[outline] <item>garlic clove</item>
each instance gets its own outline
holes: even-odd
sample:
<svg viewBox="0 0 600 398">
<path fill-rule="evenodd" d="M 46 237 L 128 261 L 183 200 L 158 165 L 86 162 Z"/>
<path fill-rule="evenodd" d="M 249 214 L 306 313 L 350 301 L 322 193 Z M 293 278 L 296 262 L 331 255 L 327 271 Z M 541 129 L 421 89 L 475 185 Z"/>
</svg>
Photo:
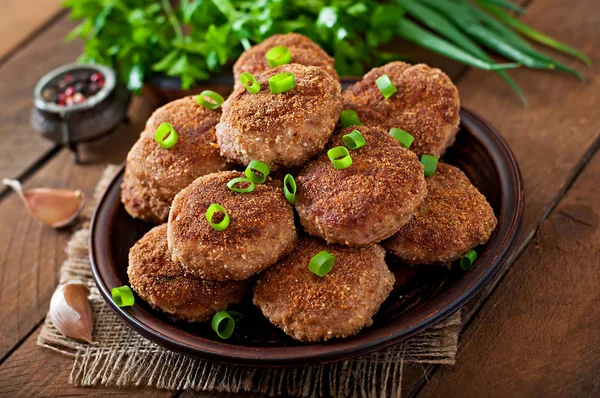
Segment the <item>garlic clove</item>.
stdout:
<svg viewBox="0 0 600 398">
<path fill-rule="evenodd" d="M 19 181 L 11 179 L 3 179 L 3 183 L 13 189 L 18 195 L 24 203 L 29 213 L 44 224 L 55 228 L 59 228 L 67 225 L 73 221 L 81 212 L 85 203 L 85 196 L 82 191 L 78 190 L 39 188 L 23 191 L 22 187 Z"/>
<path fill-rule="evenodd" d="M 77 340 L 92 343 L 92 337 L 94 320 L 92 310 L 88 299 L 89 291 L 87 287 L 80 282 L 68 282 L 57 289 L 51 298 L 49 315 L 52 321 L 60 333 L 67 337 Z"/>
</svg>

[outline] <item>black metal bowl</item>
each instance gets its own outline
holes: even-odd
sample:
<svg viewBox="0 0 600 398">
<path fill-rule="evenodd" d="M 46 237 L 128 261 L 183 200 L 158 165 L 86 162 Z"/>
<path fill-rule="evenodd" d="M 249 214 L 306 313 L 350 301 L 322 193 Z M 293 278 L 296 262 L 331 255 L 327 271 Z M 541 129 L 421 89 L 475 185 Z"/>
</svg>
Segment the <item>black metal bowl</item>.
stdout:
<svg viewBox="0 0 600 398">
<path fill-rule="evenodd" d="M 126 87 L 118 83 L 116 75 L 112 69 L 100 65 L 68 64 L 53 70 L 42 77 L 36 85 L 33 91 L 33 107 L 31 117 L 32 126 L 44 137 L 57 143 L 71 148 L 80 143 L 93 140 L 112 131 L 125 119 L 130 98 L 130 94 Z M 104 86 L 96 93 L 88 97 L 83 102 L 66 106 L 60 106 L 44 98 L 42 94 L 45 89 L 66 74 L 94 73 L 98 72 L 104 76 Z"/>
</svg>

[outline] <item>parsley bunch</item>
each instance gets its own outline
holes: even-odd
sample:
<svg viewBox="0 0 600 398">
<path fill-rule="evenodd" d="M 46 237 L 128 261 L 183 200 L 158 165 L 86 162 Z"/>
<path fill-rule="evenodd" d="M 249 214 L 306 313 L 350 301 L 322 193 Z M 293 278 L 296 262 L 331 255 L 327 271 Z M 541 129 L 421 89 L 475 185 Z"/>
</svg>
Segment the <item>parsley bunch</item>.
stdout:
<svg viewBox="0 0 600 398">
<path fill-rule="evenodd" d="M 64 5 L 72 10 L 70 18 L 83 20 L 69 35 L 67 39 L 80 38 L 85 41 L 85 49 L 80 61 L 110 65 L 118 71 L 130 90 L 137 91 L 151 74 L 163 74 L 180 78 L 184 89 L 219 72 L 229 69 L 243 50 L 277 33 L 299 32 L 309 37 L 335 58 L 335 68 L 341 76 L 360 76 L 368 68 L 400 58 L 399 54 L 382 52 L 379 48 L 396 36 L 469 66 L 496 72 L 526 104 L 525 95 L 505 70 L 522 66 L 538 69 L 557 70 L 573 74 L 583 80 L 583 75 L 577 70 L 561 63 L 532 46 L 526 38 L 575 57 L 589 65 L 591 61 L 584 53 L 557 41 L 526 25 L 507 12 L 523 13 L 523 9 L 507 0 L 339 0 L 184 0 L 177 1 L 163 0 L 66 0 Z M 502 55 L 513 63 L 496 64 L 483 48 Z"/>
<path fill-rule="evenodd" d="M 130 90 L 139 90 L 143 82 L 149 75 L 159 73 L 180 78 L 184 89 L 230 67 L 244 49 L 277 33 L 298 32 L 310 37 L 336 58 L 336 70 L 342 75 L 361 75 L 368 65 L 379 64 L 398 57 L 393 54 L 378 52 L 376 48 L 393 38 L 396 23 L 404 13 L 401 7 L 382 4 L 369 0 L 357 3 L 351 0 L 183 0 L 175 8 L 169 0 L 68 0 L 62 4 L 71 9 L 71 18 L 83 20 L 66 39 L 81 38 L 86 42 L 80 61 L 108 65 L 118 70 Z"/>
</svg>

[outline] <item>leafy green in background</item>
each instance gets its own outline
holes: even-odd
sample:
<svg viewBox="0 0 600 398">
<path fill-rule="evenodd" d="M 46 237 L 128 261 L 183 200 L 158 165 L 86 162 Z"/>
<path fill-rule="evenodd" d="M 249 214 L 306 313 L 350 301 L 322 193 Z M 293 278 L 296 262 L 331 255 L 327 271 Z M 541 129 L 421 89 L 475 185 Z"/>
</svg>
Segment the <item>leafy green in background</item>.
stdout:
<svg viewBox="0 0 600 398">
<path fill-rule="evenodd" d="M 63 5 L 71 9 L 71 18 L 82 22 L 68 35 L 67 39 L 79 38 L 85 41 L 84 52 L 79 61 L 105 64 L 117 69 L 130 90 L 137 91 L 151 74 L 162 74 L 179 78 L 184 89 L 215 74 L 230 70 L 232 64 L 242 51 L 276 33 L 298 32 L 310 37 L 335 58 L 335 67 L 341 76 L 359 76 L 371 67 L 402 58 L 399 54 L 378 50 L 396 36 L 467 65 L 496 72 L 526 102 L 524 94 L 505 70 L 521 66 L 532 68 L 563 71 L 582 77 L 579 72 L 562 64 L 531 46 L 524 36 L 590 63 L 588 56 L 532 29 L 509 13 L 522 13 L 523 9 L 507 0 L 390 0 L 386 1 L 316 0 L 183 0 L 172 2 L 168 0 L 66 0 Z M 506 57 L 511 63 L 495 63 L 484 49 Z"/>
</svg>

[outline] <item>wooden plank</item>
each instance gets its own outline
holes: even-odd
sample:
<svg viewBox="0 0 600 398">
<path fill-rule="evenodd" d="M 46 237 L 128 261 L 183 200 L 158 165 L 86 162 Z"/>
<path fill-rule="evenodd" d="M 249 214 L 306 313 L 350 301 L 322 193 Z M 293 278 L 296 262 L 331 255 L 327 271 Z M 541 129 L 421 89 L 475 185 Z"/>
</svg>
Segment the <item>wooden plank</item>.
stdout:
<svg viewBox="0 0 600 398">
<path fill-rule="evenodd" d="M 128 388 L 110 387 L 78 388 L 68 384 L 73 358 L 61 355 L 36 345 L 37 336 L 39 332 L 39 327 L 34 334 L 28 338 L 15 354 L 10 357 L 0 368 L 0 397 L 25 397 L 29 398 L 38 397 L 103 397 L 116 396 L 120 397 L 151 398 L 174 397 L 174 392 L 152 388 L 140 388 L 132 387 Z"/>
<path fill-rule="evenodd" d="M 557 58 L 566 64 L 583 69 L 589 80 L 585 84 L 565 74 L 535 71 L 524 69 L 513 72 L 514 77 L 528 95 L 530 107 L 525 109 L 516 101 L 507 100 L 510 91 L 500 80 L 479 71 L 470 71 L 459 85 L 464 103 L 492 122 L 508 142 L 519 162 L 524 181 L 526 201 L 524 220 L 515 256 L 522 252 L 533 236 L 539 225 L 560 200 L 600 143 L 600 116 L 596 104 L 600 102 L 600 64 L 587 69 L 573 59 L 557 54 Z M 571 6 L 559 0 L 536 0 L 529 8 L 523 21 L 567 43 L 576 43 L 594 59 L 600 59 L 600 43 L 589 35 L 600 22 L 600 14 L 587 12 L 596 5 L 596 0 L 583 0 Z M 497 285 L 514 261 L 514 256 L 505 265 L 498 274 L 467 307 L 467 320 L 473 316 Z"/>
<path fill-rule="evenodd" d="M 595 105 L 600 99 L 598 75 L 600 70 L 597 64 L 591 69 L 586 69 L 571 59 L 555 54 L 560 60 L 584 70 L 589 79 L 584 85 L 568 76 L 555 73 L 520 70 L 511 73 L 525 90 L 530 100 L 530 108 L 522 109 L 517 102 L 507 100 L 510 91 L 498 81 L 494 82 L 482 72 L 470 71 L 459 85 L 464 103 L 489 119 L 503 134 L 511 146 L 520 164 L 525 184 L 526 196 L 525 218 L 519 244 L 521 250 L 528 244 L 540 224 L 559 201 L 598 146 L 600 133 L 600 118 Z M 576 44 L 596 60 L 600 57 L 600 46 L 590 35 L 600 21 L 599 15 L 587 12 L 596 5 L 594 0 L 585 0 L 569 6 L 558 0 L 535 0 L 523 18 L 526 22 L 563 41 Z M 470 302 L 467 308 L 467 319 L 473 317 L 498 284 L 511 265 L 511 260 L 479 296 Z M 409 395 L 415 392 L 424 382 L 415 384 Z M 465 346 L 470 345 L 468 332 L 464 337 Z M 459 351 L 459 368 L 464 363 Z M 491 301 L 498 305 L 493 295 Z M 480 320 L 474 319 L 474 325 Z"/>
<path fill-rule="evenodd" d="M 2 123 L 0 127 L 0 134 L 3 138 L 3 144 L 0 148 L 0 177 L 16 177 L 54 146 L 51 142 L 41 138 L 31 127 L 29 122 L 32 103 L 32 90 L 39 78 L 52 69 L 66 63 L 73 62 L 81 51 L 82 45 L 76 42 L 65 44 L 64 37 L 76 24 L 64 17 L 41 34 L 31 43 L 18 52 L 0 67 L 0 119 Z M 17 22 L 12 21 L 0 25 L 9 28 L 17 27 Z M 11 4 L 32 3 L 34 0 L 5 2 Z M 28 9 L 37 14 L 37 7 L 29 4 Z M 2 19 L 8 18 L 2 4 Z"/>
<path fill-rule="evenodd" d="M 582 83 L 572 76 L 558 72 L 544 72 L 521 68 L 511 73 L 526 93 L 530 102 L 529 108 L 524 108 L 502 81 L 493 74 L 475 70 L 469 71 L 459 85 L 462 103 L 488 119 L 504 136 L 518 159 L 524 179 L 527 196 L 527 209 L 525 213 L 524 230 L 529 234 L 553 206 L 572 180 L 581 160 L 586 157 L 600 135 L 600 116 L 597 105 L 600 101 L 600 66 L 597 62 L 590 70 L 572 58 L 556 55 L 562 61 L 583 70 L 589 79 L 586 83 Z M 590 32 L 594 32 L 600 22 L 600 13 L 590 13 L 598 4 L 596 0 L 584 0 L 568 4 L 560 0 L 535 0 L 528 8 L 523 20 L 542 31 L 567 43 L 574 43 L 596 60 L 600 60 L 600 44 Z"/>
<path fill-rule="evenodd" d="M 63 260 L 65 246 L 74 229 L 70 228 L 56 230 L 40 225 L 37 221 L 28 215 L 20 199 L 16 195 L 12 194 L 0 203 L 0 238 L 0 319 L 4 319 L 0 324 L 0 358 L 39 323 L 46 313 L 49 300 L 57 281 L 59 267 Z M 103 166 L 73 166 L 72 156 L 64 150 L 29 181 L 26 182 L 25 187 L 50 187 L 76 189 L 82 189 L 88 198 L 92 195 L 95 184 L 102 171 Z"/>
<path fill-rule="evenodd" d="M 600 275 L 598 271 L 600 264 L 600 154 L 598 153 L 551 215 L 542 225 L 535 239 L 509 273 L 477 318 L 473 326 L 464 337 L 457 366 L 441 369 L 423 391 L 422 397 L 466 397 L 475 396 L 498 397 L 584 397 L 600 396 L 600 385 L 597 372 L 600 367 Z"/>
<path fill-rule="evenodd" d="M 21 0 L 17 1 L 3 1 L 1 5 L 2 9 L 0 16 L 0 36 L 2 39 L 0 42 L 0 59 L 19 46 L 25 40 L 33 34 L 45 23 L 55 15 L 60 9 L 61 0 Z"/>
<path fill-rule="evenodd" d="M 510 101 L 509 97 L 506 97 L 502 99 L 505 101 Z M 534 77 L 534 81 L 535 83 L 535 79 L 539 78 L 539 75 L 536 74 Z M 503 88 L 502 84 L 497 84 L 496 86 L 500 87 L 501 90 Z M 489 89 L 486 89 L 488 93 L 492 92 L 492 90 L 488 88 Z M 518 106 L 519 105 L 517 101 L 515 99 L 514 103 Z M 465 102 L 464 99 L 464 93 L 465 91 L 463 89 L 463 102 Z M 574 82 L 570 80 L 569 79 L 569 83 L 573 84 Z M 558 76 L 553 76 L 552 79 L 556 78 Z M 487 88 L 488 87 L 490 86 L 486 84 L 485 82 Z M 520 108 L 519 107 L 520 111 L 524 111 Z M 480 82 L 479 84 L 483 86 L 482 82 L 481 84 Z M 524 134 L 522 133 L 524 132 L 520 131 L 521 134 Z M 521 116 L 523 116 L 523 113 L 521 113 Z M 567 180 L 569 179 L 565 179 L 565 181 Z M 559 77 L 558 77 L 559 79 L 561 78 Z M 461 86 L 460 86 L 461 88 L 463 87 Z M 491 107 L 492 109 L 494 108 L 492 107 Z M 511 93 L 506 93 L 509 94 Z M 485 108 L 484 111 L 485 113 Z"/>
<path fill-rule="evenodd" d="M 49 299 L 57 282 L 58 272 L 60 265 L 64 259 L 65 246 L 74 229 L 70 228 L 57 230 L 42 226 L 28 215 L 24 207 L 16 195 L 12 194 L 0 202 L 0 251 L 0 320 L 0 359 L 42 320 L 47 310 Z M 71 154 L 64 150 L 24 184 L 25 188 L 37 186 L 82 189 L 90 199 L 95 186 L 104 168 L 103 164 L 87 165 L 75 165 Z M 136 98 L 130 109 L 131 124 L 124 125 L 113 134 L 93 144 L 88 150 L 92 152 L 88 157 L 98 154 L 97 159 L 119 163 L 123 161 L 129 148 L 135 140 L 152 109 L 142 98 Z"/>
</svg>

